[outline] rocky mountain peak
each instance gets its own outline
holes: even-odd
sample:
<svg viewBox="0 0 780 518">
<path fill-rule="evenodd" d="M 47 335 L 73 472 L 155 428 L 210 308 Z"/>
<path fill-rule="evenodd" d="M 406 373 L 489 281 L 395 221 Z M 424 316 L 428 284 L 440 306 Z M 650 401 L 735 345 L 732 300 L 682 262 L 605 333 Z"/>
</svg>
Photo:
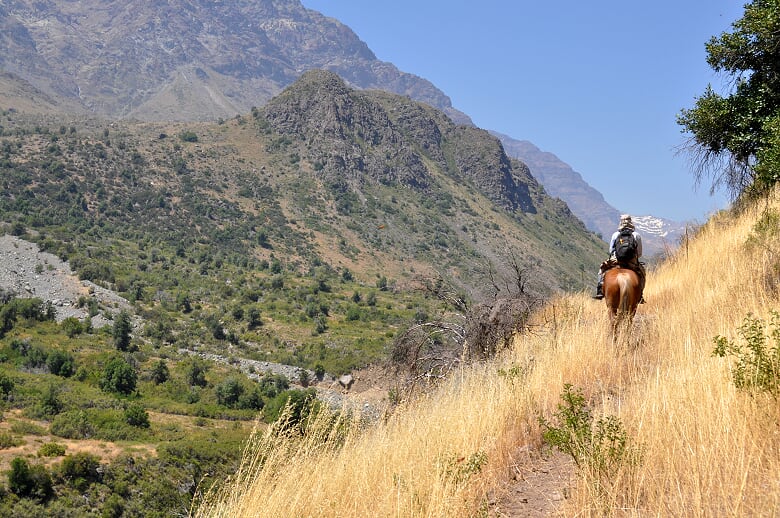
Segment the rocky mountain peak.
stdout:
<svg viewBox="0 0 780 518">
<path fill-rule="evenodd" d="M 486 131 L 469 126 L 458 126 L 442 113 L 426 105 L 401 96 L 375 91 L 353 90 L 334 72 L 317 70 L 308 72 L 260 110 L 266 122 L 276 131 L 306 141 L 317 162 L 319 174 L 333 185 L 360 182 L 367 179 L 386 184 L 396 183 L 422 190 L 430 188 L 434 179 L 425 162 L 436 164 L 441 171 L 473 184 L 493 201 L 507 209 L 536 212 L 531 192 L 540 189 L 525 165 L 508 157 L 499 141 Z"/>
</svg>

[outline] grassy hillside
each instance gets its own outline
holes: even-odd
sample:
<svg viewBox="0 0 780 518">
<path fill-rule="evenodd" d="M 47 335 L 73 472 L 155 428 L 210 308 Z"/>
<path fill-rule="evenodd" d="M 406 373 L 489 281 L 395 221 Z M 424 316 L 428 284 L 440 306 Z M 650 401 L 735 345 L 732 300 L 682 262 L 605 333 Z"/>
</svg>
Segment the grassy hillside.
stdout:
<svg viewBox="0 0 780 518">
<path fill-rule="evenodd" d="M 270 432 L 258 434 L 246 452 L 241 471 L 217 493 L 209 494 L 197 510 L 197 516 L 485 516 L 495 510 L 495 498 L 489 499 L 529 456 L 545 441 L 556 443 L 550 431 L 571 429 L 589 432 L 594 439 L 578 444 L 569 434 L 559 434 L 557 445 L 572 446 L 580 466 L 576 488 L 561 505 L 563 515 L 766 516 L 780 508 L 780 434 L 780 408 L 777 397 L 777 365 L 765 361 L 758 370 L 770 376 L 757 378 L 749 367 L 762 343 L 777 362 L 778 333 L 771 313 L 778 308 L 780 199 L 776 193 L 737 216 L 717 214 L 667 262 L 649 275 L 646 292 L 647 304 L 640 307 L 629 342 L 614 344 L 608 336 L 605 306 L 580 294 L 558 297 L 537 315 L 535 332 L 517 336 L 513 350 L 499 360 L 465 368 L 432 393 L 396 408 L 383 422 L 369 428 L 323 425 L 302 438 Z M 716 335 L 731 343 L 731 355 L 713 356 Z M 572 406 L 562 405 L 565 392 Z"/>
<path fill-rule="evenodd" d="M 409 376 L 434 377 L 459 360 L 461 335 L 480 337 L 523 325 L 526 306 L 556 291 L 579 289 L 592 283 L 592 270 L 603 256 L 603 245 L 560 201 L 548 197 L 523 164 L 506 157 L 499 142 L 483 130 L 458 126 L 434 109 L 391 94 L 353 91 L 332 73 L 311 73 L 267 106 L 230 120 L 211 123 L 157 124 L 67 118 L 12 109 L 0 110 L 0 230 L 4 257 L 17 261 L 0 276 L 0 516 L 87 515 L 94 510 L 110 516 L 168 516 L 187 512 L 194 494 L 238 468 L 241 446 L 254 423 L 273 423 L 287 400 L 302 414 L 326 402 L 344 400 L 335 378 L 396 358 L 409 361 Z M 375 413 L 374 401 L 399 399 L 408 379 L 400 377 L 375 389 L 368 405 L 356 402 L 368 414 Z M 76 276 L 65 274 L 68 291 L 42 289 L 66 261 Z M 518 316 L 494 309 L 509 295 L 516 295 Z M 64 318 L 56 308 L 79 309 L 78 317 Z M 483 340 L 472 340 L 472 353 L 482 352 Z M 406 347 L 396 356 L 396 340 Z"/>
</svg>

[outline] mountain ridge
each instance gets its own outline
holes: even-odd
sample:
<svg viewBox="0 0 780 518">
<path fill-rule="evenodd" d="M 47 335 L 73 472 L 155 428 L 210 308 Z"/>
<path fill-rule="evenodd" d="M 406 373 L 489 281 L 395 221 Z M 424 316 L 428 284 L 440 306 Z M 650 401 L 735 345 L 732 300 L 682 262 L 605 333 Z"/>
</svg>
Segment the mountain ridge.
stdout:
<svg viewBox="0 0 780 518">
<path fill-rule="evenodd" d="M 167 2 L 128 2 L 88 0 L 76 3 L 46 3 L 20 0 L 0 10 L 1 43 L 0 68 L 32 84 L 45 93 L 80 106 L 82 113 L 153 121 L 170 120 L 211 120 L 235 116 L 267 101 L 308 69 L 322 68 L 334 71 L 359 88 L 380 88 L 416 98 L 443 110 L 456 120 L 465 121 L 469 118 L 452 107 L 450 99 L 430 82 L 412 74 L 401 72 L 393 64 L 379 61 L 367 45 L 346 26 L 295 1 L 217 2 L 174 0 Z"/>
<path fill-rule="evenodd" d="M 167 2 L 110 2 L 48 3 L 19 0 L 0 9 L 0 66 L 5 76 L 0 82 L 0 101 L 30 110 L 52 110 L 149 121 L 219 120 L 236 116 L 265 103 L 309 69 L 322 69 L 336 72 L 351 86 L 363 89 L 379 89 L 408 96 L 442 110 L 456 123 L 474 125 L 469 117 L 453 107 L 448 96 L 425 78 L 400 71 L 393 64 L 378 60 L 368 46 L 348 26 L 294 1 L 268 0 L 232 3 L 179 0 Z M 619 215 L 580 175 L 553 156 L 546 158 L 529 142 L 498 135 L 513 158 L 532 163 L 531 170 L 551 194 L 564 200 L 589 229 L 608 237 Z M 680 223 L 668 221 L 669 234 L 663 241 L 649 235 L 648 248 L 654 253 L 674 245 Z"/>
<path fill-rule="evenodd" d="M 501 141 L 509 155 L 526 163 L 535 177 L 543 184 L 551 196 L 559 197 L 567 203 L 575 215 L 585 223 L 586 227 L 600 235 L 607 243 L 617 227 L 621 212 L 606 201 L 601 193 L 587 183 L 581 175 L 551 152 L 543 151 L 529 141 L 517 140 L 507 135 L 491 131 Z M 657 216 L 631 214 L 638 231 L 642 233 L 645 258 L 663 256 L 677 247 L 680 241 L 692 224 L 679 222 Z"/>
</svg>

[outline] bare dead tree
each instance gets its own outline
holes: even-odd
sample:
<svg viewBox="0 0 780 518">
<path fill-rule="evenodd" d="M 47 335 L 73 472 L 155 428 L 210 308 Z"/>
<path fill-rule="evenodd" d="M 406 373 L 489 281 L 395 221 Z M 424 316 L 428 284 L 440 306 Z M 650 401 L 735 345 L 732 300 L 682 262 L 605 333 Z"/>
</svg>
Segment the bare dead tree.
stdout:
<svg viewBox="0 0 780 518">
<path fill-rule="evenodd" d="M 506 266 L 501 274 L 490 262 L 486 266 L 484 274 L 488 288 L 488 293 L 483 302 L 472 305 L 440 275 L 434 278 L 418 279 L 421 289 L 431 294 L 444 303 L 445 310 L 438 316 L 414 323 L 396 337 L 391 351 L 390 360 L 396 374 L 405 373 L 404 385 L 407 392 L 423 384 L 428 384 L 446 377 L 448 373 L 462 362 L 477 361 L 489 358 L 510 345 L 514 335 L 527 329 L 530 316 L 542 300 L 540 296 L 535 295 L 527 288 L 531 274 L 515 253 L 510 252 L 505 259 Z"/>
</svg>

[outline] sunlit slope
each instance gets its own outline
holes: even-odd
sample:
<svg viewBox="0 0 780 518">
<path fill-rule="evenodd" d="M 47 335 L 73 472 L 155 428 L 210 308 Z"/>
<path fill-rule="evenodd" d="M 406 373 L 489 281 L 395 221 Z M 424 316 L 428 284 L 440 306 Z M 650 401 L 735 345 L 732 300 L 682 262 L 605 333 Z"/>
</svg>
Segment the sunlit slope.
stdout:
<svg viewBox="0 0 780 518">
<path fill-rule="evenodd" d="M 627 431 L 629 443 L 642 451 L 639 463 L 620 465 L 599 479 L 584 474 L 560 509 L 564 515 L 679 516 L 773 516 L 780 508 L 780 406 L 770 395 L 735 389 L 729 369 L 734 359 L 713 357 L 713 337 L 720 334 L 739 341 L 738 330 L 748 312 L 767 320 L 777 301 L 780 202 L 775 195 L 737 216 L 717 215 L 670 260 L 649 274 L 646 292 L 647 304 L 640 306 L 629 343 L 613 344 L 608 336 L 605 306 L 583 294 L 556 299 L 538 314 L 533 331 L 518 337 L 512 351 L 493 362 L 465 368 L 430 395 L 396 409 L 386 420 L 366 428 L 327 433 L 333 426 L 316 429 L 302 440 L 270 434 L 257 436 L 248 448 L 245 469 L 219 491 L 209 494 L 194 514 L 201 516 L 486 516 L 491 507 L 488 496 L 510 478 L 513 464 L 527 460 L 520 448 L 541 446 L 538 416 L 553 418 L 565 382 L 581 389 L 595 416 L 615 415 Z"/>
</svg>

